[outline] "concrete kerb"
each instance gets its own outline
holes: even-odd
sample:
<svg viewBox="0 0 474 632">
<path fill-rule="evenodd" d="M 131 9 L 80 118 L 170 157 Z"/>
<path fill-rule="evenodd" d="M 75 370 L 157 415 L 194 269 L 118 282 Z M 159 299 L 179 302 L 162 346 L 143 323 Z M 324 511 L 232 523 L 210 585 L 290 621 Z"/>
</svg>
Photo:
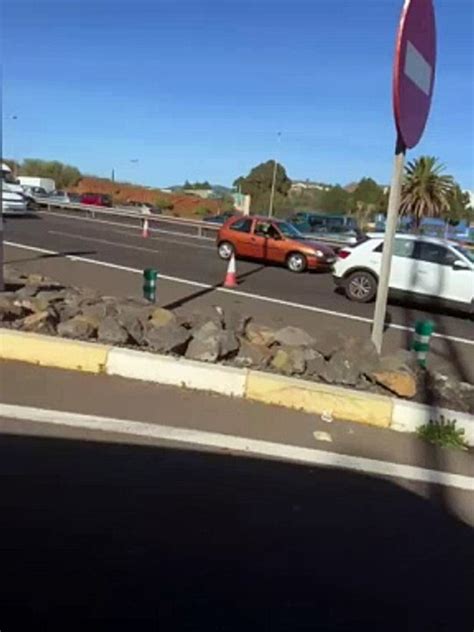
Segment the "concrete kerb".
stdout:
<svg viewBox="0 0 474 632">
<path fill-rule="evenodd" d="M 107 374 L 162 384 L 183 387 L 237 397 L 245 397 L 247 371 L 231 367 L 201 363 L 194 361 L 168 356 L 163 356 L 145 352 L 118 348 L 114 348 L 109 352 L 106 370 Z"/>
<path fill-rule="evenodd" d="M 457 427 L 464 430 L 464 439 L 469 445 L 474 446 L 474 416 L 467 413 L 441 408 L 432 409 L 434 408 L 421 404 L 402 400 L 393 399 L 393 412 L 391 426 L 393 430 L 404 432 L 415 432 L 422 426 L 432 421 L 439 421 L 441 417 L 447 420 L 455 420 Z"/>
<path fill-rule="evenodd" d="M 0 359 L 25 362 L 43 366 L 71 370 L 75 370 L 97 374 L 105 372 L 108 354 L 110 347 L 103 345 L 36 334 L 0 329 Z"/>
<path fill-rule="evenodd" d="M 208 364 L 145 352 L 30 333 L 0 329 L 0 359 L 25 362 L 50 367 L 116 376 L 166 385 L 182 387 L 252 400 L 317 414 L 330 414 L 333 418 L 406 432 L 414 432 L 422 425 L 433 419 L 433 410 L 428 406 L 394 398 L 289 377 L 219 365 Z M 474 419 L 472 415 L 440 408 L 435 415 L 457 420 L 457 427 L 464 429 L 466 442 L 474 446 Z"/>
</svg>

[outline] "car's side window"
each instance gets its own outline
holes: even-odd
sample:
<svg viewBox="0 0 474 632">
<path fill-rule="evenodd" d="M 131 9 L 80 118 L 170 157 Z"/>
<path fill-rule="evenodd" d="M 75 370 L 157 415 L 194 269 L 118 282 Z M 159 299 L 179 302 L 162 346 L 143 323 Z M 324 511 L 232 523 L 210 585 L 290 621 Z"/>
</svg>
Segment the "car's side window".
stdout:
<svg viewBox="0 0 474 632">
<path fill-rule="evenodd" d="M 252 225 L 253 220 L 248 218 L 243 218 L 238 220 L 230 226 L 230 229 L 236 231 L 246 233 L 250 233 Z"/>
<path fill-rule="evenodd" d="M 412 258 L 414 251 L 416 242 L 414 240 L 402 239 L 395 239 L 393 255 L 405 258 Z"/>
<path fill-rule="evenodd" d="M 411 258 L 414 256 L 415 244 L 415 240 L 401 239 L 396 238 L 394 242 L 393 256 L 396 256 L 406 258 Z M 383 242 L 381 242 L 372 252 L 383 253 Z"/>
<path fill-rule="evenodd" d="M 433 243 L 420 241 L 416 243 L 415 258 L 418 260 L 440 265 L 451 266 L 458 257 L 450 250 L 444 246 Z"/>
</svg>

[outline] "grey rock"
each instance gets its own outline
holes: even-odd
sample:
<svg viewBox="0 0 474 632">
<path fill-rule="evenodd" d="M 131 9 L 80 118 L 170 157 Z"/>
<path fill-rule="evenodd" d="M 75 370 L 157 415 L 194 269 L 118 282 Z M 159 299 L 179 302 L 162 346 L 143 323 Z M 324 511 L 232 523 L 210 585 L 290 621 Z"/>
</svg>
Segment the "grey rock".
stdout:
<svg viewBox="0 0 474 632">
<path fill-rule="evenodd" d="M 354 385 L 358 383 L 360 372 L 359 366 L 357 360 L 352 355 L 348 355 L 342 350 L 334 352 L 329 361 L 326 362 L 320 375 L 323 380 L 329 383 L 337 384 Z"/>
<path fill-rule="evenodd" d="M 126 329 L 119 324 L 115 318 L 109 316 L 105 318 L 100 322 L 97 333 L 97 339 L 105 344 L 118 345 L 126 344 L 129 339 L 129 335 Z"/>
<path fill-rule="evenodd" d="M 457 410 L 469 413 L 474 415 L 474 386 L 464 382 L 461 382 L 449 376 L 440 373 L 436 371 L 428 371 L 426 375 L 427 379 L 428 392 L 426 394 L 434 407 L 439 407 Z"/>
<path fill-rule="evenodd" d="M 44 301 L 49 304 L 50 303 L 55 303 L 64 300 L 68 295 L 68 290 L 64 288 L 59 289 L 45 290 L 40 290 L 36 296 L 36 300 L 40 301 Z"/>
<path fill-rule="evenodd" d="M 93 318 L 98 324 L 107 317 L 107 304 L 104 302 L 100 302 L 96 303 L 85 304 L 81 305 L 81 314 L 88 318 Z"/>
<path fill-rule="evenodd" d="M 318 354 L 317 356 L 306 360 L 306 376 L 318 378 L 322 376 L 326 368 L 326 360 L 322 354 Z"/>
<path fill-rule="evenodd" d="M 176 317 L 172 311 L 161 308 L 158 307 L 153 309 L 153 311 L 151 314 L 150 322 L 156 327 L 161 327 L 176 323 Z"/>
<path fill-rule="evenodd" d="M 245 335 L 248 341 L 253 344 L 258 345 L 269 347 L 275 342 L 275 331 L 269 327 L 251 322 L 247 325 L 245 331 Z"/>
<path fill-rule="evenodd" d="M 235 310 L 230 311 L 225 313 L 224 323 L 225 329 L 234 332 L 236 335 L 243 336 L 251 317 L 243 315 Z"/>
<path fill-rule="evenodd" d="M 26 285 L 16 291 L 16 295 L 18 299 L 28 299 L 35 296 L 40 290 L 40 286 L 38 285 Z"/>
<path fill-rule="evenodd" d="M 82 316 L 78 315 L 67 321 L 59 323 L 57 327 L 57 331 L 58 335 L 69 338 L 86 339 L 93 337 L 97 328 L 89 321 Z"/>
<path fill-rule="evenodd" d="M 200 328 L 208 322 L 212 321 L 221 328 L 223 327 L 224 319 L 223 310 L 217 306 L 207 306 L 202 308 L 199 312 L 195 312 L 186 317 L 188 326 L 192 329 L 196 330 Z"/>
<path fill-rule="evenodd" d="M 140 346 L 144 343 L 144 327 L 139 317 L 127 316 L 129 317 L 123 316 L 119 318 L 120 325 L 125 328 L 129 335 L 131 341 Z"/>
<path fill-rule="evenodd" d="M 50 333 L 54 333 L 57 322 L 57 316 L 52 308 L 46 310 L 41 312 L 36 312 L 25 317 L 21 322 L 21 329 L 32 332 Z"/>
<path fill-rule="evenodd" d="M 221 352 L 220 339 L 218 334 L 204 339 L 198 338 L 193 338 L 188 347 L 186 353 L 186 358 L 196 360 L 207 362 L 215 362 L 219 359 Z"/>
<path fill-rule="evenodd" d="M 323 331 L 318 337 L 314 347 L 318 351 L 326 358 L 328 359 L 337 351 L 343 348 L 346 338 L 337 330 L 328 329 Z"/>
<path fill-rule="evenodd" d="M 268 365 L 273 355 L 270 349 L 263 345 L 256 345 L 251 343 L 246 340 L 241 340 L 239 353 L 233 361 L 236 366 L 248 368 L 252 367 L 263 368 Z"/>
<path fill-rule="evenodd" d="M 285 347 L 277 350 L 271 362 L 272 367 L 279 372 L 288 375 L 299 375 L 303 374 L 306 368 L 306 362 L 304 358 L 304 350 L 296 347 Z"/>
<path fill-rule="evenodd" d="M 173 353 L 181 355 L 185 352 L 191 337 L 189 331 L 182 327 L 172 323 L 166 326 L 158 327 L 150 325 L 145 329 L 144 340 L 149 347 L 154 351 L 161 353 Z"/>
<path fill-rule="evenodd" d="M 208 338 L 217 336 L 223 331 L 221 324 L 212 320 L 210 320 L 197 327 L 192 330 L 192 335 L 193 339 L 197 340 L 206 341 Z"/>
<path fill-rule="evenodd" d="M 315 344 L 315 340 L 305 331 L 296 327 L 288 326 L 278 330 L 275 334 L 275 341 L 283 346 L 302 347 L 313 347 Z"/>
<path fill-rule="evenodd" d="M 234 355 L 239 351 L 240 345 L 239 341 L 233 331 L 224 331 L 219 334 L 220 345 L 220 349 L 219 358 L 225 359 Z"/>
<path fill-rule="evenodd" d="M 0 295 L 0 322 L 6 322 L 4 323 L 12 322 L 24 316 L 25 314 L 25 309 L 19 305 L 15 304 L 16 297 L 13 295 L 10 296 Z"/>
</svg>

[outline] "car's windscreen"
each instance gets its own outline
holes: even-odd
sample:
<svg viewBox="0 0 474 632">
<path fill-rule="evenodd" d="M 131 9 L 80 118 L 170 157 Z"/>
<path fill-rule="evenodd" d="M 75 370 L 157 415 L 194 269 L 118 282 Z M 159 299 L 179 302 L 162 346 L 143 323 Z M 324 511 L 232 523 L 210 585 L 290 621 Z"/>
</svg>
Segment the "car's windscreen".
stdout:
<svg viewBox="0 0 474 632">
<path fill-rule="evenodd" d="M 276 226 L 285 237 L 294 238 L 302 238 L 302 233 L 289 223 L 285 222 L 277 222 Z"/>
<path fill-rule="evenodd" d="M 461 245 L 457 245 L 453 247 L 456 251 L 460 253 L 465 257 L 472 263 L 474 263 L 474 250 L 470 250 L 467 248 L 460 246 Z"/>
</svg>

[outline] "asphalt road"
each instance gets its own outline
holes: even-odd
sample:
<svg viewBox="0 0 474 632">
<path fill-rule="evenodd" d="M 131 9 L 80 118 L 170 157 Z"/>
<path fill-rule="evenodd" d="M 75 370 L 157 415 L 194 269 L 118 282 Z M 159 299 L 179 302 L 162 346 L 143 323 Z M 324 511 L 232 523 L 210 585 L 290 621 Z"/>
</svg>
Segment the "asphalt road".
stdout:
<svg viewBox="0 0 474 632">
<path fill-rule="evenodd" d="M 474 612 L 471 591 L 474 578 L 474 530 L 456 516 L 473 512 L 468 493 L 455 490 L 341 469 L 306 466 L 239 456 L 198 451 L 191 445 L 185 450 L 142 438 L 132 442 L 92 430 L 86 433 L 70 428 L 39 431 L 37 427 L 0 417 L 0 512 L 3 529 L 0 544 L 0 628 L 7 630 L 206 630 L 218 632 L 312 630 L 471 631 Z M 5 363 L 1 368 L 2 402 L 104 415 L 118 413 L 124 418 L 257 437 L 298 445 L 318 445 L 311 433 L 316 427 L 332 434 L 334 441 L 327 448 L 409 463 L 441 467 L 467 475 L 473 468 L 469 454 L 450 452 L 444 455 L 419 443 L 416 438 L 350 424 L 325 424 L 313 415 L 125 380 Z M 455 513 L 452 500 L 460 501 L 465 511 Z"/>
<path fill-rule="evenodd" d="M 474 614 L 472 598 L 474 539 L 472 529 L 425 500 L 391 482 L 359 474 L 174 449 L 11 435 L 0 437 L 0 509 L 2 517 L 0 604 L 2 630 L 75 630 L 246 631 L 383 630 L 471 631 Z"/>
<path fill-rule="evenodd" d="M 156 267 L 160 273 L 216 286 L 223 282 L 226 266 L 217 256 L 213 240 L 154 232 L 148 240 L 141 238 L 139 229 L 115 224 L 116 220 L 109 220 L 112 224 L 89 219 L 73 218 L 63 215 L 43 213 L 40 219 L 11 219 L 6 222 L 5 239 L 53 250 L 76 252 L 81 251 L 87 255 L 105 261 L 142 269 L 146 267 Z M 284 268 L 275 266 L 263 266 L 258 262 L 238 261 L 238 270 L 242 290 L 248 292 L 369 318 L 373 316 L 374 304 L 359 304 L 351 302 L 337 292 L 330 274 L 310 273 L 295 275 Z M 440 314 L 433 311 L 391 301 L 388 312 L 388 322 L 410 326 L 419 318 L 432 318 L 436 324 L 436 331 L 441 334 L 474 339 L 474 326 L 467 316 Z"/>
</svg>

